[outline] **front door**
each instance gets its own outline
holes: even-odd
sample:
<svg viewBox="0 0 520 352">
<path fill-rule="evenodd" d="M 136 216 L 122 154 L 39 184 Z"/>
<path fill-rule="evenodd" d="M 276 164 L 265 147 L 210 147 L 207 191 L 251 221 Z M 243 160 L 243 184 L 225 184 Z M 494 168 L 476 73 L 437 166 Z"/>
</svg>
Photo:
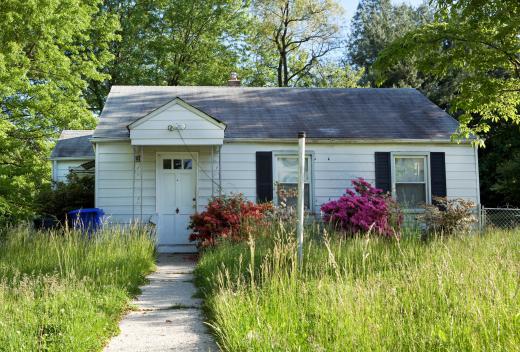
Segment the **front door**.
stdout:
<svg viewBox="0 0 520 352">
<path fill-rule="evenodd" d="M 194 212 L 196 208 L 196 186 L 197 172 L 196 168 L 197 162 L 196 157 L 196 153 L 157 153 L 157 182 L 156 187 L 158 222 L 158 242 L 159 250 L 166 251 L 186 251 L 190 246 L 188 225 L 190 217 Z"/>
</svg>

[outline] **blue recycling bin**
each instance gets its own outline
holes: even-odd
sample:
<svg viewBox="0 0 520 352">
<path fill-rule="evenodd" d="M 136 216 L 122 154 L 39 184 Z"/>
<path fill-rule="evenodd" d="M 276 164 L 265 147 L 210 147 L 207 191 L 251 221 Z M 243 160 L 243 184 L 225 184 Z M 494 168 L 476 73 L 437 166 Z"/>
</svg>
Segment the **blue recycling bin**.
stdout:
<svg viewBox="0 0 520 352">
<path fill-rule="evenodd" d="M 68 212 L 69 220 L 75 229 L 87 230 L 89 232 L 94 231 L 102 227 L 102 221 L 104 214 L 104 210 L 97 208 L 84 208 L 73 210 Z"/>
</svg>

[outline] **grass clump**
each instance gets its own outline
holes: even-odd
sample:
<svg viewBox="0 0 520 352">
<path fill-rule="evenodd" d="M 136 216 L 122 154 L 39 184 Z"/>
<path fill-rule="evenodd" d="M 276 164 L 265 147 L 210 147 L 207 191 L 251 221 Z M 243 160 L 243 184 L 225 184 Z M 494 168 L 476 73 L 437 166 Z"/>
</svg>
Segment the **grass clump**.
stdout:
<svg viewBox="0 0 520 352">
<path fill-rule="evenodd" d="M 204 253 L 196 270 L 197 282 L 204 295 L 210 322 L 222 348 L 227 351 L 464 351 L 472 350 L 501 351 L 520 350 L 520 231 L 497 231 L 480 236 L 437 238 L 426 241 L 407 236 L 399 241 L 368 236 L 346 239 L 333 234 L 327 238 L 315 236 L 306 239 L 303 270 L 298 273 L 294 232 L 280 224 L 271 229 L 275 235 L 240 244 L 224 243 Z"/>
<path fill-rule="evenodd" d="M 109 337 L 116 333 L 119 319 L 128 307 L 130 297 L 138 291 L 138 286 L 144 282 L 144 275 L 154 268 L 154 242 L 143 227 L 105 229 L 90 238 L 76 231 L 62 231 L 40 232 L 25 228 L 10 229 L 5 231 L 0 242 L 0 320 L 0 351 L 90 351 L 101 350 Z"/>
</svg>

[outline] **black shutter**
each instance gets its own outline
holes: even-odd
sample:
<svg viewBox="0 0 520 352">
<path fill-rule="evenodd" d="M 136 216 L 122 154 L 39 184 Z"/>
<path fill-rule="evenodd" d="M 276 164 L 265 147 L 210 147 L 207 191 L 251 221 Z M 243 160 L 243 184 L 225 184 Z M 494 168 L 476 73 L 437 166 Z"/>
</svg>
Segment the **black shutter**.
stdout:
<svg viewBox="0 0 520 352">
<path fill-rule="evenodd" d="M 390 152 L 375 152 L 375 186 L 385 192 L 391 192 L 391 161 Z"/>
<path fill-rule="evenodd" d="M 431 185 L 431 191 L 432 197 L 447 197 L 446 182 L 445 154 L 444 152 L 430 152 L 430 163 Z"/>
<path fill-rule="evenodd" d="M 257 199 L 257 203 L 268 202 L 273 201 L 273 175 L 272 156 L 272 152 L 256 152 L 256 179 Z"/>
</svg>

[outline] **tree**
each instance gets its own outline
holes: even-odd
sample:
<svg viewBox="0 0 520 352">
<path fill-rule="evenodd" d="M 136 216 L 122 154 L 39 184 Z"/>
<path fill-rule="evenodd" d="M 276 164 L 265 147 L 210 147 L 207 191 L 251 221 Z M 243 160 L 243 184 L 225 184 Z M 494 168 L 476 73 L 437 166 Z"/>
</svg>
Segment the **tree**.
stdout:
<svg viewBox="0 0 520 352">
<path fill-rule="evenodd" d="M 481 191 L 481 203 L 489 207 L 511 206 L 520 207 L 520 125 L 514 123 L 510 121 L 499 121 L 495 122 L 491 122 L 490 131 L 484 135 L 486 142 L 486 147 L 479 150 L 480 185 Z"/>
<path fill-rule="evenodd" d="M 436 0 L 435 4 L 436 10 L 435 20 L 412 31 L 397 39 L 380 54 L 375 66 L 382 71 L 394 65 L 401 60 L 413 58 L 421 71 L 441 79 L 446 77 L 454 68 L 461 71 L 457 90 L 452 99 L 450 110 L 458 115 L 460 126 L 457 137 L 466 138 L 488 132 L 493 121 L 505 121 L 520 122 L 520 2 L 505 0 Z M 483 146 L 483 140 L 478 138 L 477 143 Z"/>
<path fill-rule="evenodd" d="M 112 56 L 108 50 L 109 43 L 116 39 L 115 30 L 118 24 L 113 17 L 99 11 L 100 0 L 49 0 L 44 2 L 36 0 L 5 0 L 0 3 L 0 77 L 0 161 L 0 224 L 28 217 L 33 212 L 35 193 L 48 181 L 49 165 L 47 160 L 52 140 L 62 128 L 92 128 L 95 124 L 95 119 L 90 112 L 82 94 L 86 87 L 86 80 L 101 81 L 107 77 L 99 70 L 110 61 Z M 96 37 L 96 45 L 92 46 L 92 37 Z"/>
<path fill-rule="evenodd" d="M 359 84 L 364 74 L 364 69 L 356 70 L 347 64 L 333 61 L 326 61 L 314 66 L 309 75 L 301 80 L 300 86 L 331 88 L 351 88 L 364 87 Z"/>
<path fill-rule="evenodd" d="M 300 80 L 309 74 L 312 69 L 319 64 L 324 57 L 333 50 L 339 48 L 339 26 L 336 22 L 342 10 L 340 6 L 331 0 L 257 0 L 252 3 L 253 16 L 256 20 L 253 34 L 250 38 L 250 49 L 253 56 L 260 57 L 256 61 L 276 72 L 276 85 L 281 86 L 297 85 Z"/>
<path fill-rule="evenodd" d="M 408 58 L 396 63 L 387 69 L 384 81 L 376 83 L 373 65 L 380 53 L 393 41 L 419 26 L 432 20 L 432 15 L 430 10 L 425 4 L 416 8 L 405 4 L 393 5 L 390 0 L 361 0 L 352 21 L 351 33 L 347 41 L 347 62 L 356 67 L 365 69 L 365 73 L 362 82 L 373 87 L 379 86 L 388 87 L 398 86 L 419 87 L 426 80 L 418 71 L 412 59 Z"/>
<path fill-rule="evenodd" d="M 88 91 L 93 110 L 100 112 L 111 85 L 117 84 L 124 85 L 216 85 L 226 81 L 231 71 L 236 71 L 239 59 L 241 39 L 248 24 L 248 7 L 240 0 L 105 0 L 104 12 L 118 16 L 121 26 L 121 41 L 113 43 L 111 50 L 115 57 L 115 62 L 107 72 L 112 78 L 102 83 L 92 82 Z"/>
</svg>

